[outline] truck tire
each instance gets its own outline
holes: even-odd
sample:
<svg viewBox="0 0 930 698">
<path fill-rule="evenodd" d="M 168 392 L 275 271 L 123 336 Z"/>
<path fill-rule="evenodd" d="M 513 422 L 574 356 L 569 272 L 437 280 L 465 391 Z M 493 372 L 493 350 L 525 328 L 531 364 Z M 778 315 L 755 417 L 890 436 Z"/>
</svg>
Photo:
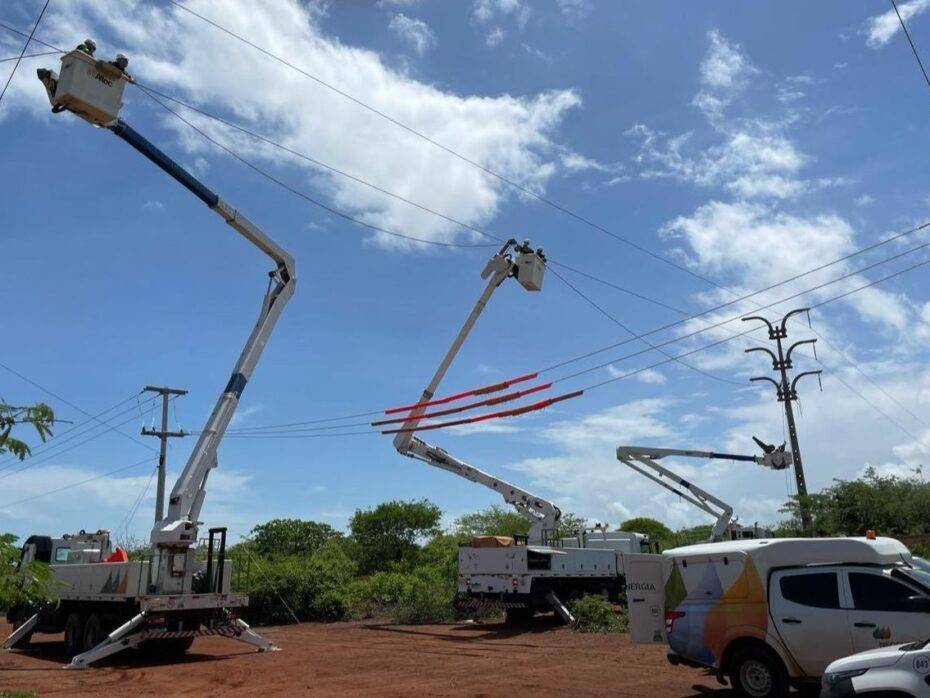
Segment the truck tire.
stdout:
<svg viewBox="0 0 930 698">
<path fill-rule="evenodd" d="M 507 608 L 505 611 L 505 624 L 512 626 L 528 626 L 532 621 L 535 613 L 533 608 Z"/>
<path fill-rule="evenodd" d="M 84 619 L 82 614 L 76 611 L 72 611 L 68 616 L 65 624 L 64 633 L 64 647 L 67 658 L 70 659 L 84 651 Z"/>
<path fill-rule="evenodd" d="M 95 647 L 106 638 L 108 634 L 101 617 L 95 613 L 91 613 L 84 623 L 83 642 L 83 651 L 87 651 Z"/>
<path fill-rule="evenodd" d="M 729 675 L 734 691 L 737 695 L 752 698 L 782 698 L 788 694 L 789 684 L 787 673 L 780 659 L 771 651 L 763 647 L 749 646 L 737 651 L 730 664 Z"/>
</svg>

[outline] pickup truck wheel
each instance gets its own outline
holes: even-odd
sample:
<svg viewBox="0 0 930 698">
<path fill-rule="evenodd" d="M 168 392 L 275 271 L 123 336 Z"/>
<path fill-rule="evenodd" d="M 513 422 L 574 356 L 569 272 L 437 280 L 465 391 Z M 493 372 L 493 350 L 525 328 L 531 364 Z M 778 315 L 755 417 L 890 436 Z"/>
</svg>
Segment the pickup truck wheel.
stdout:
<svg viewBox="0 0 930 698">
<path fill-rule="evenodd" d="M 84 617 L 78 612 L 74 610 L 67 618 L 64 630 L 64 644 L 66 656 L 70 659 L 84 651 L 83 643 L 84 641 Z"/>
<path fill-rule="evenodd" d="M 787 674 L 779 658 L 769 651 L 759 647 L 748 647 L 738 651 L 732 660 L 729 673 L 732 685 L 737 695 L 753 698 L 782 698 L 788 694 L 789 687 Z"/>
</svg>

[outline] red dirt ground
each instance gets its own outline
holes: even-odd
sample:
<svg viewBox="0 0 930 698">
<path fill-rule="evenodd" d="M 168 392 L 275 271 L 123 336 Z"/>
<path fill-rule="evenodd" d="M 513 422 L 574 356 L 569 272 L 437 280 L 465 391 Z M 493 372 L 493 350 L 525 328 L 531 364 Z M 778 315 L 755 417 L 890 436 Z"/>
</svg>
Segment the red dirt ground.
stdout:
<svg viewBox="0 0 930 698">
<path fill-rule="evenodd" d="M 717 698 L 732 695 L 701 671 L 668 665 L 661 646 L 633 646 L 626 636 L 577 634 L 564 627 L 542 624 L 531 630 L 517 631 L 501 624 L 424 626 L 399 626 L 376 621 L 263 628 L 261 632 L 281 646 L 282 652 L 260 654 L 243 644 L 219 637 L 198 638 L 188 654 L 172 659 L 129 652 L 105 660 L 100 667 L 81 671 L 61 671 L 64 659 L 60 636 L 37 636 L 33 650 L 0 652 L 0 689 L 34 691 L 42 695 L 196 695 L 276 695 L 499 696 L 583 696 L 666 697 L 710 696 Z M 9 628 L 0 622 L 0 637 L 6 637 Z"/>
</svg>

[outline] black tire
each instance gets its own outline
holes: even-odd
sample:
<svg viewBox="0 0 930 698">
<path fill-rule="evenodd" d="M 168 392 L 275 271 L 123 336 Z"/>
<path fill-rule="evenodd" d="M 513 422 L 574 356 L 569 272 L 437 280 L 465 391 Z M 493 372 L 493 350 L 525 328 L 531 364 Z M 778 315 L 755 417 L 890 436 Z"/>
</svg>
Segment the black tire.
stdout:
<svg viewBox="0 0 930 698">
<path fill-rule="evenodd" d="M 84 625 L 83 640 L 83 651 L 87 651 L 95 647 L 103 641 L 108 634 L 106 627 L 100 616 L 93 612 L 86 620 Z"/>
<path fill-rule="evenodd" d="M 525 626 L 531 623 L 535 613 L 533 608 L 507 608 L 505 611 L 505 624 L 512 626 Z"/>
<path fill-rule="evenodd" d="M 64 645 L 66 656 L 70 659 L 84 651 L 84 616 L 75 610 L 67 618 L 64 630 Z"/>
<path fill-rule="evenodd" d="M 765 648 L 753 646 L 738 650 L 730 663 L 729 676 L 734 691 L 737 695 L 749 698 L 783 698 L 788 695 L 789 687 L 788 675 L 782 662 L 773 652 Z"/>
</svg>

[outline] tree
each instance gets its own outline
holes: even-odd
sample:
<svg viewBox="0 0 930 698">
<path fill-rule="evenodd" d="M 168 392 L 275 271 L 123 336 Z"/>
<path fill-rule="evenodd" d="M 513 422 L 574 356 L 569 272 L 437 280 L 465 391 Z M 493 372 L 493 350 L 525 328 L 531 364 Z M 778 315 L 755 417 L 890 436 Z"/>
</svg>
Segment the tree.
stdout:
<svg viewBox="0 0 930 698">
<path fill-rule="evenodd" d="M 0 454 L 8 452 L 22 460 L 31 454 L 31 448 L 24 442 L 11 436 L 14 426 L 25 424 L 32 424 L 43 443 L 51 433 L 51 426 L 54 422 L 54 412 L 49 406 L 42 403 L 32 406 L 18 406 L 8 405 L 0 399 Z"/>
<path fill-rule="evenodd" d="M 392 501 L 380 504 L 373 509 L 357 510 L 350 520 L 349 526 L 358 559 L 360 572 L 364 574 L 381 570 L 386 570 L 410 557 L 417 551 L 417 542 L 440 533 L 439 523 L 442 512 L 437 506 L 424 499 L 416 501 Z"/>
<path fill-rule="evenodd" d="M 636 517 L 625 521 L 620 524 L 620 530 L 639 533 L 648 535 L 651 540 L 660 542 L 664 541 L 671 540 L 674 534 L 666 525 L 655 519 L 647 517 Z"/>
<path fill-rule="evenodd" d="M 343 537 L 341 533 L 327 524 L 310 520 L 290 519 L 274 519 L 251 529 L 254 551 L 262 555 L 285 554 L 308 554 L 318 551 L 326 542 Z"/>
<path fill-rule="evenodd" d="M 4 611 L 13 606 L 23 604 L 40 602 L 49 599 L 54 591 L 50 569 L 45 563 L 33 562 L 19 568 L 21 550 L 15 545 L 17 538 L 12 534 L 0 534 L 0 611 Z"/>
<path fill-rule="evenodd" d="M 458 535 L 465 537 L 482 536 L 503 536 L 526 535 L 530 527 L 530 521 L 517 512 L 498 505 L 493 505 L 485 509 L 459 517 L 455 522 L 453 530 Z"/>
</svg>

